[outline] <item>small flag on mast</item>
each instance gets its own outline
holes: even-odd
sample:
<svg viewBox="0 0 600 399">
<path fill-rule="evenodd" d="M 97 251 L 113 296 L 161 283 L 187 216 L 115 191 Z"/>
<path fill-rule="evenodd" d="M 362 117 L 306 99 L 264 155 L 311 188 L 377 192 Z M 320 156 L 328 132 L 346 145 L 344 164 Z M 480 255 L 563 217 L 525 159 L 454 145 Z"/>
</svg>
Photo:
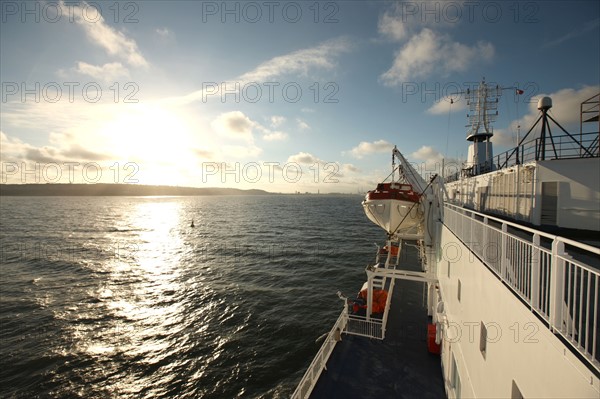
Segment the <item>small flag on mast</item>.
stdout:
<svg viewBox="0 0 600 399">
<path fill-rule="evenodd" d="M 519 95 L 523 94 L 524 92 L 523 90 L 517 89 L 516 90 L 516 94 Z"/>
</svg>

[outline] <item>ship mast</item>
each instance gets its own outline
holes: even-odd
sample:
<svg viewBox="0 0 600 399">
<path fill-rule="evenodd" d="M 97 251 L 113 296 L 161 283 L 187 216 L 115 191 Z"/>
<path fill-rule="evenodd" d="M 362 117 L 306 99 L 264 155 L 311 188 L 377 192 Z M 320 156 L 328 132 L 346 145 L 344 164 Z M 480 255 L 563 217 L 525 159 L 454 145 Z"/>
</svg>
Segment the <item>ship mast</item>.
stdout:
<svg viewBox="0 0 600 399">
<path fill-rule="evenodd" d="M 490 139 L 493 135 L 493 130 L 491 123 L 495 121 L 498 114 L 497 108 L 498 100 L 502 93 L 502 89 L 499 86 L 491 87 L 486 83 L 484 78 L 481 83 L 473 90 L 467 89 L 465 94 L 470 112 L 467 116 L 469 120 L 469 129 L 467 133 L 467 140 L 472 142 L 469 147 L 466 169 L 470 174 L 475 175 L 489 171 L 493 169 L 493 151 Z"/>
</svg>

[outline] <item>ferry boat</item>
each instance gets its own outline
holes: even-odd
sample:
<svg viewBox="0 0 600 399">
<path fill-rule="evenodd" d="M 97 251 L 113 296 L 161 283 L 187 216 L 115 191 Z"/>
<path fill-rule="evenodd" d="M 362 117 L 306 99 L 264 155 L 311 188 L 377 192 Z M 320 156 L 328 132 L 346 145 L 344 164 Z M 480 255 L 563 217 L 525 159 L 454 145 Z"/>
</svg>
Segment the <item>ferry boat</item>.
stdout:
<svg viewBox="0 0 600 399">
<path fill-rule="evenodd" d="M 366 267 L 367 278 L 359 296 L 364 300 L 364 311 L 357 311 L 356 300 L 337 293 L 344 302 L 341 313 L 294 392 L 292 398 L 439 397 L 539 398 L 543 397 L 600 398 L 600 163 L 599 134 L 600 94 L 581 102 L 581 130 L 576 136 L 569 133 L 548 113 L 553 103 L 547 96 L 538 100 L 539 119 L 513 149 L 493 157 L 491 138 L 495 104 L 503 89 L 483 83 L 467 94 L 471 111 L 468 159 L 461 171 L 449 177 L 432 176 L 427 183 L 395 147 L 392 158 L 399 160 L 400 181 L 382 185 L 368 193 L 363 204 L 367 217 L 387 232 L 386 247 L 378 247 L 373 263 Z M 407 228 L 397 228 L 398 221 L 411 215 L 396 204 L 420 209 Z M 383 309 L 380 301 L 382 290 L 386 293 Z M 403 196 L 410 188 L 414 195 Z M 531 137 L 537 125 L 537 137 Z M 375 213 L 378 206 L 386 211 Z"/>
</svg>

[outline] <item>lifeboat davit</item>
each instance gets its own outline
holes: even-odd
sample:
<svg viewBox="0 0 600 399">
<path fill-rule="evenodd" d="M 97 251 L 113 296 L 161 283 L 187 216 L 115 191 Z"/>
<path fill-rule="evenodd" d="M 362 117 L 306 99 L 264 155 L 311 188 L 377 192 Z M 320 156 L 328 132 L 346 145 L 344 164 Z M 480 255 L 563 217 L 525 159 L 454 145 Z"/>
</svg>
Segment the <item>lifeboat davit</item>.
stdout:
<svg viewBox="0 0 600 399">
<path fill-rule="evenodd" d="M 376 189 L 368 192 L 362 204 L 367 217 L 374 223 L 383 228 L 390 235 L 395 233 L 402 232 L 413 229 L 419 225 L 423 220 L 423 213 L 422 206 L 420 202 L 420 194 L 414 191 L 412 185 L 404 183 L 394 182 L 390 183 L 382 183 L 378 184 Z"/>
</svg>

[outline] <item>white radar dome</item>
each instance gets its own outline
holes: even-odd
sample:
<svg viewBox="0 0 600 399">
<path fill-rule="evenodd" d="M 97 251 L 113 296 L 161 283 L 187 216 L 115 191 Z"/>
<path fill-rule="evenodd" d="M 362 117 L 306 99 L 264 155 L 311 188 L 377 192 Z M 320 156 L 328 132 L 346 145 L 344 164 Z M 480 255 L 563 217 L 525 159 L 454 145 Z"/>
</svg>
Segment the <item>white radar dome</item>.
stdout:
<svg viewBox="0 0 600 399">
<path fill-rule="evenodd" d="M 542 97 L 538 102 L 537 110 L 547 110 L 551 108 L 552 106 L 552 101 L 550 97 Z"/>
</svg>

